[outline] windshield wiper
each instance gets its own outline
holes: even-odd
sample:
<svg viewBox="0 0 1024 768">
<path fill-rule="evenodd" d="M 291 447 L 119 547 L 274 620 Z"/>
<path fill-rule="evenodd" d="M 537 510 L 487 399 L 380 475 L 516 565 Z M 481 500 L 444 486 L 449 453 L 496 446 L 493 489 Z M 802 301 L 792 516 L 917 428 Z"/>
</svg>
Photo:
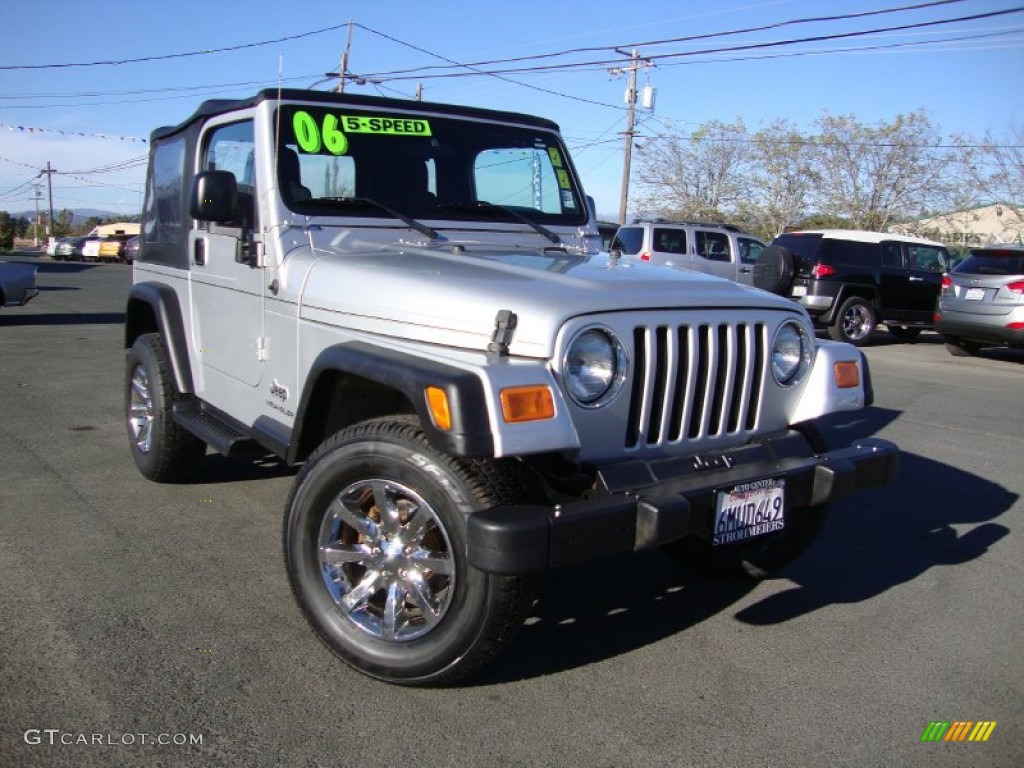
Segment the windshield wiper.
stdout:
<svg viewBox="0 0 1024 768">
<path fill-rule="evenodd" d="M 561 238 L 555 233 L 511 208 L 481 200 L 476 202 L 447 204 L 438 206 L 443 209 L 456 210 L 499 210 L 527 225 L 555 244 L 561 244 Z"/>
<path fill-rule="evenodd" d="M 345 205 L 352 204 L 363 206 L 373 206 L 383 211 L 404 223 L 409 227 L 427 236 L 433 240 L 443 239 L 438 231 L 420 222 L 373 199 L 364 197 L 340 196 L 338 197 L 318 197 L 301 201 L 302 204 L 341 204 Z"/>
</svg>

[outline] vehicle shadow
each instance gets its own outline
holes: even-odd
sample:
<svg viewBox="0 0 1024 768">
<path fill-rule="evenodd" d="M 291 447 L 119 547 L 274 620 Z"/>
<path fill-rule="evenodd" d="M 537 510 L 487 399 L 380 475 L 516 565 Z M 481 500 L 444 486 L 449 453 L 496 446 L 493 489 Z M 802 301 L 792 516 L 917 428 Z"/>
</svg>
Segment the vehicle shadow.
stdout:
<svg viewBox="0 0 1024 768">
<path fill-rule="evenodd" d="M 794 588 L 773 594 L 735 613 L 736 621 L 757 626 L 779 624 L 831 605 L 869 600 L 936 567 L 961 565 L 981 556 L 1010 530 L 994 521 L 1014 504 L 1019 496 L 981 477 L 917 455 L 903 453 L 897 480 L 890 486 L 865 491 L 833 504 L 826 528 L 806 553 L 775 575 L 795 582 Z M 661 552 L 650 551 L 623 558 L 612 558 L 549 574 L 548 583 L 518 641 L 502 656 L 501 663 L 489 667 L 466 685 L 487 685 L 537 677 L 606 660 L 685 631 L 718 614 L 752 592 L 757 583 L 708 580 L 680 574 Z M 876 434 L 879 426 L 899 414 L 883 409 L 866 409 L 855 419 L 824 426 L 833 446 Z M 974 528 L 959 535 L 954 525 L 970 525 Z"/>
<path fill-rule="evenodd" d="M 123 324 L 125 320 L 125 312 L 87 312 L 85 313 L 51 313 L 31 314 L 27 313 L 19 314 L 0 314 L 0 325 L 9 326 L 44 326 L 67 325 L 98 325 Z"/>
</svg>

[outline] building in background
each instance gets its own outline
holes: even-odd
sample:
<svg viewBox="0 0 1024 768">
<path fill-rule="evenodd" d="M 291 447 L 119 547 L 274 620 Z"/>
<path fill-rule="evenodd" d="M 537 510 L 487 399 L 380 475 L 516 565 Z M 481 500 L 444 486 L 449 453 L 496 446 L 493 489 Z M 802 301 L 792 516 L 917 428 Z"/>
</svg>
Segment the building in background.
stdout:
<svg viewBox="0 0 1024 768">
<path fill-rule="evenodd" d="M 974 208 L 911 221 L 890 227 L 890 232 L 921 236 L 944 243 L 950 248 L 959 249 L 988 245 L 995 243 L 1024 243 L 1024 204 L 999 202 Z"/>
</svg>

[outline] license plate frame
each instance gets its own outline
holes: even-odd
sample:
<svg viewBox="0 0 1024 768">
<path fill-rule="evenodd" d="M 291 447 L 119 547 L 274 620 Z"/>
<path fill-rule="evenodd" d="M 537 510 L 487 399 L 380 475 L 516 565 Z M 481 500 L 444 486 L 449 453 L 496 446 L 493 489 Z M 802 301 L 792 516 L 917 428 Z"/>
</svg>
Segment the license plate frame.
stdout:
<svg viewBox="0 0 1024 768">
<path fill-rule="evenodd" d="M 985 288 L 973 287 L 966 290 L 964 296 L 964 301 L 983 301 L 985 297 Z"/>
<path fill-rule="evenodd" d="M 786 525 L 785 478 L 766 478 L 738 484 L 728 489 L 719 490 L 715 496 L 715 513 L 712 532 L 712 546 L 720 546 L 741 543 L 784 529 Z"/>
</svg>

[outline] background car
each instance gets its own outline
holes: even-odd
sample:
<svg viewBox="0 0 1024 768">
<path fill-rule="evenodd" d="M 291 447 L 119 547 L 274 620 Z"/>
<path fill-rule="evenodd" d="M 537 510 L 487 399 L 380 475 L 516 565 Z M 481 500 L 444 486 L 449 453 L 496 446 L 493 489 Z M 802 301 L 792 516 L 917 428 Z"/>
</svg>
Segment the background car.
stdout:
<svg viewBox="0 0 1024 768">
<path fill-rule="evenodd" d="M 24 264 L 0 262 L 0 307 L 6 307 L 22 306 L 40 293 L 36 287 L 36 267 Z"/>
<path fill-rule="evenodd" d="M 62 238 L 57 244 L 53 256 L 54 260 L 73 261 L 81 261 L 85 260 L 83 249 L 86 243 L 99 239 L 92 236 L 84 236 L 82 237 L 76 237 Z"/>
<path fill-rule="evenodd" d="M 610 248 L 652 264 L 680 267 L 718 276 L 749 285 L 753 283 L 753 268 L 766 244 L 736 227 L 709 222 L 675 221 L 662 219 L 646 220 L 641 219 L 620 227 Z"/>
<path fill-rule="evenodd" d="M 138 236 L 133 236 L 125 242 L 125 262 L 131 265 L 137 257 L 140 247 L 140 241 Z"/>
<path fill-rule="evenodd" d="M 913 237 L 859 230 L 809 230 L 784 233 L 773 240 L 771 246 L 763 251 L 755 270 L 754 286 L 793 298 L 805 307 L 816 323 L 826 328 L 833 339 L 861 346 L 872 340 L 879 323 L 884 323 L 892 335 L 903 340 L 913 339 L 923 330 L 932 328 L 935 303 L 941 287 L 942 275 L 948 268 L 948 250 L 941 243 Z"/>
<path fill-rule="evenodd" d="M 985 346 L 1024 347 L 1024 244 L 998 244 L 986 247 L 971 249 L 968 258 L 943 278 L 935 316 L 935 329 L 942 335 L 948 351 L 955 356 L 974 356 Z"/>
<path fill-rule="evenodd" d="M 105 236 L 100 239 L 96 256 L 98 260 L 105 261 L 126 261 L 126 257 L 127 251 L 126 244 L 134 236 L 122 234 Z"/>
</svg>

